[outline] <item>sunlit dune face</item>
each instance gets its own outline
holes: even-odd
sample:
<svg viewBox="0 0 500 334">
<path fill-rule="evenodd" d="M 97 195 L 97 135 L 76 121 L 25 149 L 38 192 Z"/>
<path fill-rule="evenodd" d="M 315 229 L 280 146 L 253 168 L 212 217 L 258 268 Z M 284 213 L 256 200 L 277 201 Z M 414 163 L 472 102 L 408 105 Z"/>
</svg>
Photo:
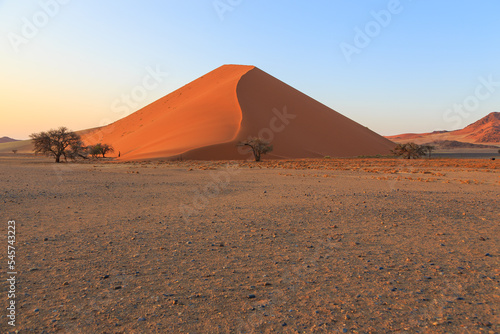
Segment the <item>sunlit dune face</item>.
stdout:
<svg viewBox="0 0 500 334">
<path fill-rule="evenodd" d="M 115 147 L 115 153 L 120 155 L 122 159 L 134 159 L 175 156 L 190 150 L 231 141 L 239 133 L 242 115 L 236 96 L 236 86 L 241 76 L 253 68 L 249 66 L 224 66 L 200 78 L 144 108 L 129 116 L 84 137 L 87 143 L 105 142 L 110 143 Z"/>
</svg>

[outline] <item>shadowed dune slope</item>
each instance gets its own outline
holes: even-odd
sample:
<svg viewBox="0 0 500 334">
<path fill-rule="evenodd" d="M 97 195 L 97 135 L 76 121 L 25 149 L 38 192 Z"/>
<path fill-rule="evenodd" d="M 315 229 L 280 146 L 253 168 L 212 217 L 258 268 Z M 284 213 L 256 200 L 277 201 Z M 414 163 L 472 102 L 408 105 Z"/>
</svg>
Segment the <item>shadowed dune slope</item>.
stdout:
<svg viewBox="0 0 500 334">
<path fill-rule="evenodd" d="M 276 157 L 298 158 L 332 156 L 349 156 L 387 154 L 394 147 L 393 143 L 365 127 L 353 121 L 257 68 L 244 75 L 238 86 L 238 96 L 243 113 L 242 127 L 238 139 L 244 139 L 249 135 L 254 136 L 258 134 L 267 139 L 271 139 L 275 149 L 273 153 Z"/>
<path fill-rule="evenodd" d="M 121 159 L 143 159 L 175 157 L 182 156 L 183 159 L 247 159 L 252 157 L 247 150 L 236 146 L 238 142 L 252 136 L 259 136 L 272 142 L 274 149 L 268 158 L 315 158 L 329 155 L 340 157 L 364 155 L 389 154 L 394 145 L 391 141 L 340 114 L 257 68 L 251 66 L 225 65 L 200 78 L 129 116 L 84 137 L 87 143 L 103 142 L 114 145 L 116 153 L 121 152 Z"/>
<path fill-rule="evenodd" d="M 363 155 L 389 154 L 395 144 L 365 127 L 340 114 L 288 85 L 255 67 L 244 75 L 238 84 L 237 91 L 238 99 L 243 115 L 240 131 L 233 142 L 201 148 L 184 154 L 182 158 L 195 159 L 246 159 L 251 157 L 247 150 L 242 148 L 235 148 L 238 142 L 253 136 L 259 136 L 272 142 L 275 151 L 265 157 L 272 158 L 315 158 L 327 156 L 345 157 Z"/>
</svg>

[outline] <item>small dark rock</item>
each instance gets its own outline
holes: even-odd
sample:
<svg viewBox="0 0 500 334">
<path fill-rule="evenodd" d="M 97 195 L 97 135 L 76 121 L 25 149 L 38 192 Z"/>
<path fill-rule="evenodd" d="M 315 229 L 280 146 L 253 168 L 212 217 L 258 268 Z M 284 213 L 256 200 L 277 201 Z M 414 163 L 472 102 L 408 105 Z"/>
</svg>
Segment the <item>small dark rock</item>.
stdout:
<svg viewBox="0 0 500 334">
<path fill-rule="evenodd" d="M 146 321 L 146 318 L 145 317 L 142 317 L 138 318 L 138 321 Z"/>
<path fill-rule="evenodd" d="M 249 300 L 250 299 L 253 299 L 257 297 L 253 294 L 252 294 L 248 295 Z"/>
</svg>

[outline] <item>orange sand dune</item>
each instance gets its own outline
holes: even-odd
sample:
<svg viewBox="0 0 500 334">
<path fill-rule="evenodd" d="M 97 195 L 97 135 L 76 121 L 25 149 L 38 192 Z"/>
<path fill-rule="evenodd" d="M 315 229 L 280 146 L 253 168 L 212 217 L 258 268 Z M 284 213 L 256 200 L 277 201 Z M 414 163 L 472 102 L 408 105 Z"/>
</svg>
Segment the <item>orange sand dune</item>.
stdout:
<svg viewBox="0 0 500 334">
<path fill-rule="evenodd" d="M 201 147 L 226 142 L 233 140 L 239 131 L 242 114 L 237 100 L 235 87 L 242 75 L 253 68 L 249 66 L 224 66 L 200 78 L 130 115 L 118 121 L 82 137 L 87 144 L 94 144 L 98 142 L 109 143 L 115 148 L 116 154 L 121 153 L 121 159 L 139 159 L 174 156 Z"/>
<path fill-rule="evenodd" d="M 392 142 L 340 114 L 253 66 L 224 65 L 138 111 L 114 123 L 83 136 L 84 141 L 88 144 L 100 142 L 112 144 L 123 160 L 182 157 L 184 159 L 246 159 L 251 157 L 247 151 L 236 146 L 238 142 L 252 136 L 259 136 L 272 142 L 274 149 L 268 158 L 310 158 L 328 156 L 349 156 L 387 154 L 395 146 Z"/>
</svg>

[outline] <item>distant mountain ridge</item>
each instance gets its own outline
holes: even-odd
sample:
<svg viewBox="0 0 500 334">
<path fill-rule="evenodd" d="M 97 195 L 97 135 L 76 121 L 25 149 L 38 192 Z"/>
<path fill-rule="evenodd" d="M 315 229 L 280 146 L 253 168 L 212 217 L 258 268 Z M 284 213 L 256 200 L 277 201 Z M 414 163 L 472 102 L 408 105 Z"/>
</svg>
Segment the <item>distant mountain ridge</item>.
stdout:
<svg viewBox="0 0 500 334">
<path fill-rule="evenodd" d="M 451 131 L 436 131 L 429 133 L 424 133 L 418 134 L 410 133 L 391 136 L 387 136 L 385 137 L 397 143 L 412 141 L 418 144 L 433 142 L 441 142 L 447 145 L 451 142 L 491 144 L 492 145 L 500 145 L 500 112 L 491 112 L 491 113 L 462 129 Z M 454 143 L 456 148 L 461 145 Z"/>
<path fill-rule="evenodd" d="M 0 143 L 5 143 L 18 141 L 18 140 L 8 137 L 5 136 L 0 138 Z"/>
<path fill-rule="evenodd" d="M 492 112 L 483 118 L 469 125 L 461 130 L 454 131 L 454 133 L 459 134 L 465 134 L 469 138 L 473 140 L 477 143 L 500 143 L 500 112 Z"/>
</svg>

